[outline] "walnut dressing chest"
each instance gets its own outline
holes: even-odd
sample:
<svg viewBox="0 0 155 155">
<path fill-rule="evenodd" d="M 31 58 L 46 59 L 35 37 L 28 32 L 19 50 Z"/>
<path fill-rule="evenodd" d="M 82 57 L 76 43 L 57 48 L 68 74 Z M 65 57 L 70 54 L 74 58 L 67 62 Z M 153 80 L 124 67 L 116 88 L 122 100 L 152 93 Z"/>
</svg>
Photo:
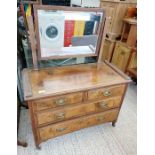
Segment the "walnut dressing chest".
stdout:
<svg viewBox="0 0 155 155">
<path fill-rule="evenodd" d="M 28 103 L 29 109 L 35 143 L 37 148 L 39 148 L 40 143 L 49 139 L 72 132 L 78 130 L 107 122 L 112 122 L 112 125 L 115 126 L 125 93 L 127 88 L 127 84 L 131 81 L 129 78 L 116 68 L 107 62 L 106 61 L 102 63 L 83 64 L 70 66 L 57 67 L 53 67 L 44 69 L 35 70 L 31 69 L 27 69 L 23 70 L 23 81 L 24 95 L 25 99 Z"/>
</svg>

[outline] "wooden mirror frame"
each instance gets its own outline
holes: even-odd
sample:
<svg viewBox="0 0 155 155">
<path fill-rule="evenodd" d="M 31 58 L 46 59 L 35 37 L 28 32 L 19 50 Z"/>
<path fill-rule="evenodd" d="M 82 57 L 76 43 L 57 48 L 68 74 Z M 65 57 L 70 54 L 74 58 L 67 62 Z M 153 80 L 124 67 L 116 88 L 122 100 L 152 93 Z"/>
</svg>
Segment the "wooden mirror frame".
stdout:
<svg viewBox="0 0 155 155">
<path fill-rule="evenodd" d="M 28 0 L 22 0 L 20 1 L 24 4 L 41 4 L 41 0 L 34 0 L 36 1 Z"/>
<path fill-rule="evenodd" d="M 99 8 L 87 8 L 73 7 L 59 6 L 43 5 L 35 5 L 33 6 L 34 10 L 35 26 L 36 34 L 37 48 L 38 56 L 38 60 L 44 60 L 59 59 L 70 58 L 85 57 L 98 56 L 99 54 L 101 44 L 102 40 L 103 32 L 105 24 L 105 20 L 106 16 L 105 15 L 105 11 L 103 9 Z M 99 35 L 98 37 L 96 50 L 94 54 L 84 54 L 74 55 L 58 56 L 53 56 L 42 58 L 41 55 L 40 39 L 39 35 L 38 20 L 38 16 L 37 11 L 40 10 L 54 10 L 71 11 L 75 11 L 79 12 L 77 11 L 92 12 L 102 12 L 103 14 L 102 20 L 100 24 L 100 28 Z"/>
</svg>

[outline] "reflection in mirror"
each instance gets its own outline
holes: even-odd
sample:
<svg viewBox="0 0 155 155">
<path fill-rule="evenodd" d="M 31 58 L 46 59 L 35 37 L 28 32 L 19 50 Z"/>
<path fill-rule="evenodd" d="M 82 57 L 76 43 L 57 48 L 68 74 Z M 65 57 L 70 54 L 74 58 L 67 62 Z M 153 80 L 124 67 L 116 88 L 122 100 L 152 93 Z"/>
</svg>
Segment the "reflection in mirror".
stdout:
<svg viewBox="0 0 155 155">
<path fill-rule="evenodd" d="M 68 11 L 51 11 L 39 10 L 37 11 L 38 15 L 38 25 L 40 42 L 41 58 L 51 57 L 53 56 L 80 55 L 91 54 L 95 54 L 96 52 L 97 43 L 100 31 L 101 23 L 103 17 L 103 13 L 101 12 L 90 12 Z"/>
</svg>

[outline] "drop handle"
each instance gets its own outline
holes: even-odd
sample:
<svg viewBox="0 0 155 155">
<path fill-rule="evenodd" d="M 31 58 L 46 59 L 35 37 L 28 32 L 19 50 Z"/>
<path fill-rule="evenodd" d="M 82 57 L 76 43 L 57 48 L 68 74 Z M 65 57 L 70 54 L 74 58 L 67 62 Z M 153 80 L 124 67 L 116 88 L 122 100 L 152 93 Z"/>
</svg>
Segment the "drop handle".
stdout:
<svg viewBox="0 0 155 155">
<path fill-rule="evenodd" d="M 56 119 L 64 119 L 65 117 L 65 113 L 62 112 L 62 113 L 55 114 Z"/>
<path fill-rule="evenodd" d="M 100 102 L 102 103 L 99 103 L 99 106 L 102 108 L 108 108 L 108 103 L 104 102 Z"/>
<path fill-rule="evenodd" d="M 65 99 L 63 97 L 62 99 L 57 100 L 56 99 L 55 104 L 59 106 L 65 105 Z"/>
<path fill-rule="evenodd" d="M 59 128 L 55 130 L 58 132 L 62 132 L 66 130 L 68 128 L 66 127 L 62 128 Z"/>
<path fill-rule="evenodd" d="M 102 121 L 106 118 L 104 116 L 100 116 L 98 117 L 97 118 L 98 121 Z"/>
<path fill-rule="evenodd" d="M 107 97 L 111 95 L 111 92 L 108 90 L 107 90 L 103 92 L 103 94 L 106 98 Z"/>
</svg>

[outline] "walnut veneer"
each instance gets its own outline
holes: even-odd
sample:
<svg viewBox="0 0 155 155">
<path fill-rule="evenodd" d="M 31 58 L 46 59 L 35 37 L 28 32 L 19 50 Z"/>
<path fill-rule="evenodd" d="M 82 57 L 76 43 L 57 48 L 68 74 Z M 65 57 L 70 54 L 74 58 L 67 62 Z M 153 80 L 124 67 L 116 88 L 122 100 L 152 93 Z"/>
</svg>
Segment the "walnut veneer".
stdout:
<svg viewBox="0 0 155 155">
<path fill-rule="evenodd" d="M 120 71 L 107 62 L 103 63 L 100 63 L 77 65 L 61 67 L 53 67 L 44 69 L 36 70 L 27 69 L 23 70 L 23 81 L 24 95 L 25 99 L 28 103 L 31 119 L 33 132 L 36 146 L 39 148 L 40 143 L 54 137 L 69 133 L 80 129 L 103 123 L 108 122 L 112 122 L 113 126 L 114 126 L 118 116 L 128 83 L 130 82 L 130 79 Z"/>
</svg>

